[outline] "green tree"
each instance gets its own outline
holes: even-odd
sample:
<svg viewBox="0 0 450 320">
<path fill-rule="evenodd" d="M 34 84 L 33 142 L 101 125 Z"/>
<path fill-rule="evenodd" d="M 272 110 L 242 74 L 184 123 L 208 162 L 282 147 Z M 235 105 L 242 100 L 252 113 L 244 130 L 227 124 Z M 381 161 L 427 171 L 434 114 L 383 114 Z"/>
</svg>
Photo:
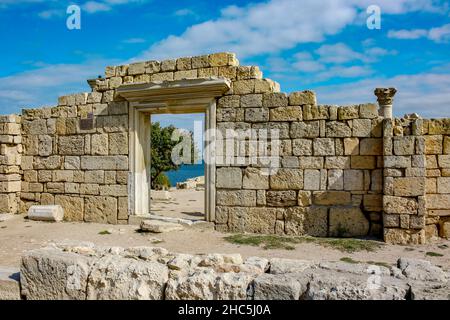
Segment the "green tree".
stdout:
<svg viewBox="0 0 450 320">
<path fill-rule="evenodd" d="M 167 127 L 161 127 L 160 122 L 154 122 L 151 127 L 151 185 L 152 189 L 160 189 L 164 187 L 170 187 L 171 184 L 169 178 L 163 173 L 169 171 L 175 171 L 179 169 L 180 165 L 174 164 L 171 158 L 173 148 L 182 141 L 185 135 L 190 135 L 192 140 L 191 146 L 193 163 L 196 163 L 199 158 L 200 153 L 192 138 L 192 132 L 183 133 L 179 139 L 174 141 L 172 139 L 174 132 L 177 128 L 171 125 Z"/>
</svg>

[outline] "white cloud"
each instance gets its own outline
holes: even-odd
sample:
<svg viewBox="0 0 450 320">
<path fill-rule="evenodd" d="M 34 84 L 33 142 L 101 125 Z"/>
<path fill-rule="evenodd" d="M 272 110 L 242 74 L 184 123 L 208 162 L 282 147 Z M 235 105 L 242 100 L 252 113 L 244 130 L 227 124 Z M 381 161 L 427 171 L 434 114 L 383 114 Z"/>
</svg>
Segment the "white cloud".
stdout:
<svg viewBox="0 0 450 320">
<path fill-rule="evenodd" d="M 425 117 L 448 117 L 449 113 L 450 93 L 450 74 L 428 73 L 421 73 L 413 75 L 399 75 L 388 79 L 378 77 L 342 84 L 319 87 L 315 88 L 318 95 L 319 102 L 323 104 L 339 104 L 343 105 L 366 102 L 373 102 L 377 100 L 372 91 L 377 87 L 395 87 L 399 90 L 394 99 L 394 112 L 396 116 L 402 116 L 405 114 L 415 112 Z"/>
<path fill-rule="evenodd" d="M 92 60 L 79 64 L 69 64 L 45 65 L 40 68 L 20 73 L 10 76 L 0 78 L 0 113 L 4 114 L 9 113 L 20 113 L 21 108 L 30 108 L 39 107 L 45 105 L 56 105 L 58 96 L 72 93 L 90 91 L 86 81 L 87 79 L 96 77 L 104 73 L 104 66 L 116 63 L 118 61 L 98 60 Z"/>
<path fill-rule="evenodd" d="M 109 11 L 111 10 L 111 6 L 107 5 L 107 4 L 95 1 L 87 1 L 82 7 L 82 9 L 89 13 L 92 13 Z"/>
<path fill-rule="evenodd" d="M 50 10 L 45 10 L 38 13 L 38 16 L 43 19 L 49 19 L 55 17 L 60 17 L 64 15 L 64 13 L 62 10 L 54 9 L 48 9 Z"/>
<path fill-rule="evenodd" d="M 302 43 L 321 42 L 328 36 L 337 34 L 346 26 L 356 23 L 359 13 L 365 10 L 369 5 L 373 4 L 373 0 L 304 0 L 300 2 L 296 0 L 271 0 L 266 2 L 239 7 L 234 5 L 223 9 L 219 18 L 190 26 L 180 35 L 171 35 L 155 44 L 135 59 L 159 59 L 178 56 L 202 54 L 214 51 L 234 51 L 242 58 L 264 54 L 271 54 L 292 48 Z M 378 0 L 377 4 L 381 7 L 383 14 L 400 14 L 419 10 L 436 12 L 442 5 L 432 0 Z"/>
<path fill-rule="evenodd" d="M 437 43 L 442 42 L 446 42 L 450 41 L 450 24 L 445 24 L 444 26 L 432 28 L 428 30 L 424 29 L 420 29 L 406 30 L 405 29 L 399 30 L 392 30 L 388 32 L 388 38 L 400 39 L 413 40 L 422 38 L 426 38 Z"/>
<path fill-rule="evenodd" d="M 356 60 L 364 61 L 365 59 L 364 55 L 353 50 L 345 44 L 341 43 L 339 43 L 332 45 L 324 45 L 317 49 L 316 52 L 319 55 L 322 62 L 340 64 Z"/>
</svg>

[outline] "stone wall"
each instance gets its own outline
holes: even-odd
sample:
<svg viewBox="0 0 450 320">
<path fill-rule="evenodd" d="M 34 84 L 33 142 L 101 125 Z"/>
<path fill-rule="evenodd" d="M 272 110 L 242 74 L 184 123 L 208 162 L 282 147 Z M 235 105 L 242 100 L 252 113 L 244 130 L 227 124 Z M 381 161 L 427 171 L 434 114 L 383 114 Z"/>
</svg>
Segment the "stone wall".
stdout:
<svg viewBox="0 0 450 320">
<path fill-rule="evenodd" d="M 110 223 L 128 223 L 128 104 L 123 101 L 114 102 L 110 91 L 78 94 L 60 97 L 58 106 L 49 108 L 23 110 L 22 125 L 24 156 L 22 160 L 23 178 L 21 198 L 22 202 L 21 211 L 25 213 L 31 205 L 38 204 L 44 205 L 53 204 L 60 204 L 65 209 L 65 220 Z"/>
<path fill-rule="evenodd" d="M 424 120 L 423 131 L 425 142 L 426 168 L 426 210 L 427 208 L 426 229 L 427 237 L 434 237 L 438 236 L 450 238 L 450 119 L 434 119 L 432 120 Z"/>
<path fill-rule="evenodd" d="M 382 118 L 378 116 L 378 107 L 372 103 L 345 107 L 317 105 L 314 93 L 307 91 L 288 94 L 280 93 L 252 93 L 237 95 L 235 90 L 233 95 L 219 99 L 218 117 L 218 128 L 238 128 L 244 131 L 248 129 L 273 128 L 279 129 L 281 166 L 275 175 L 264 175 L 260 169 L 261 164 L 233 164 L 217 168 L 217 203 L 216 218 L 217 228 L 224 231 L 286 234 L 290 235 L 333 236 L 354 236 L 379 235 L 381 231 L 382 191 L 383 166 L 382 161 Z"/>
<path fill-rule="evenodd" d="M 163 248 L 141 247 L 124 248 L 116 247 L 96 247 L 91 243 L 65 243 L 27 252 L 22 257 L 20 277 L 23 298 L 29 300 L 418 300 L 429 299 L 448 300 L 450 292 L 448 271 L 423 260 L 400 258 L 394 266 L 381 266 L 368 263 L 320 262 L 274 258 L 270 259 L 251 257 L 244 260 L 239 254 L 215 254 L 193 255 L 170 252 Z"/>
<path fill-rule="evenodd" d="M 383 148 L 384 158 L 384 194 L 383 198 L 384 216 L 384 237 L 387 242 L 398 243 L 425 243 L 425 225 L 426 215 L 425 192 L 426 171 L 425 166 L 425 157 L 426 147 L 425 140 L 422 135 L 423 129 L 423 119 L 384 119 L 384 144 Z"/>
<path fill-rule="evenodd" d="M 21 142 L 21 116 L 11 115 L 9 116 L 0 116 L 0 213 L 17 213 L 19 208 L 21 185 L 21 181 L 22 177 L 20 168 L 21 162 L 22 147 Z"/>
<path fill-rule="evenodd" d="M 380 90 L 376 91 L 381 110 L 374 103 L 347 106 L 319 105 L 312 91 L 300 91 L 289 94 L 281 93 L 279 84 L 264 77 L 257 66 L 241 66 L 233 53 L 217 53 L 209 55 L 168 60 L 140 62 L 127 65 L 107 67 L 103 78 L 88 80 L 93 92 L 61 96 L 56 107 L 23 110 L 22 116 L 1 117 L 1 210 L 16 212 L 20 193 L 20 212 L 25 212 L 32 204 L 59 204 L 64 206 L 67 221 L 127 223 L 131 206 L 129 196 L 131 168 L 129 156 L 130 150 L 129 103 L 118 94 L 117 89 L 124 84 L 145 83 L 216 77 L 223 77 L 231 81 L 231 89 L 217 100 L 216 125 L 224 138 L 231 128 L 238 137 L 232 144 L 242 146 L 230 152 L 219 143 L 216 149 L 217 156 L 228 155 L 216 168 L 216 201 L 215 224 L 219 231 L 322 236 L 384 236 L 386 241 L 400 243 L 422 243 L 434 235 L 449 237 L 450 184 L 449 180 L 450 126 L 449 120 L 387 119 L 378 115 L 389 117 L 394 90 Z M 257 151 L 279 151 L 279 168 L 270 175 L 262 173 L 271 167 L 262 154 L 254 156 L 255 142 L 263 130 L 269 130 L 268 145 Z M 270 131 L 277 130 L 278 138 Z"/>
</svg>

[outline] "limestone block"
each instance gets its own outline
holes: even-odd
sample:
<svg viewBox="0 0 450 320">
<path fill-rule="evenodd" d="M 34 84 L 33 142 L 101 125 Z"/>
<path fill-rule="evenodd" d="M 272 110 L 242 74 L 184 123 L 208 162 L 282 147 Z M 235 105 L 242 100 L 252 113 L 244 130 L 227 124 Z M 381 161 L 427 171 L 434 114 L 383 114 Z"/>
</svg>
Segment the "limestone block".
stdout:
<svg viewBox="0 0 450 320">
<path fill-rule="evenodd" d="M 198 71 L 194 69 L 195 70 L 191 70 L 177 71 L 174 73 L 174 80 L 193 79 L 199 78 L 198 77 Z"/>
<path fill-rule="evenodd" d="M 304 283 L 300 282 L 297 278 L 291 275 L 282 275 L 262 274 L 257 277 L 254 281 L 253 287 L 254 295 L 254 300 L 298 300 L 301 295 L 306 291 L 306 280 Z"/>
<path fill-rule="evenodd" d="M 74 174 L 72 170 L 57 170 L 53 171 L 53 176 L 52 178 L 53 182 L 73 182 Z"/>
<path fill-rule="evenodd" d="M 115 155 L 117 156 L 81 156 L 81 169 L 84 170 L 128 170 L 128 156 Z"/>
<path fill-rule="evenodd" d="M 448 177 L 438 177 L 437 180 L 435 179 L 432 180 L 436 180 L 437 184 L 437 193 L 450 193 L 450 178 Z M 427 180 L 429 180 L 428 178 Z"/>
<path fill-rule="evenodd" d="M 93 262 L 92 258 L 85 256 L 69 252 L 64 252 L 54 249 L 39 249 L 25 253 L 21 262 L 21 280 L 22 294 L 29 300 L 86 300 L 86 295 L 87 281 L 91 264 Z"/>
<path fill-rule="evenodd" d="M 320 190 L 320 170 L 305 169 L 304 174 L 304 190 Z"/>
<path fill-rule="evenodd" d="M 60 155 L 83 155 L 84 153 L 84 143 L 85 141 L 83 136 L 60 136 L 59 138 L 58 151 Z"/>
<path fill-rule="evenodd" d="M 299 158 L 296 156 L 283 156 L 281 160 L 282 166 L 282 167 L 287 168 L 299 168 Z"/>
<path fill-rule="evenodd" d="M 244 95 L 240 96 L 240 106 L 243 108 L 255 108 L 262 107 L 263 105 L 263 95 L 261 94 L 246 94 L 248 95 Z"/>
<path fill-rule="evenodd" d="M 320 129 L 319 125 L 319 121 L 309 121 L 307 122 L 293 122 L 291 126 L 290 133 L 290 137 L 293 138 L 315 138 L 319 137 Z"/>
<path fill-rule="evenodd" d="M 133 75 L 144 74 L 145 72 L 145 62 L 140 62 L 138 63 L 134 63 L 129 65 L 128 70 L 128 75 Z"/>
<path fill-rule="evenodd" d="M 116 115 L 112 116 L 101 116 L 97 117 L 97 129 L 103 129 L 103 131 L 108 133 L 115 132 L 124 132 L 128 131 L 129 122 L 128 115 Z"/>
<path fill-rule="evenodd" d="M 128 145 L 128 133 L 124 132 L 120 133 L 113 133 L 109 134 L 109 154 L 112 155 L 123 155 L 128 154 L 129 150 Z"/>
<path fill-rule="evenodd" d="M 384 164 L 385 168 L 407 168 L 411 167 L 411 157 L 407 156 L 384 156 Z"/>
<path fill-rule="evenodd" d="M 328 106 L 319 105 L 321 106 L 313 105 L 304 105 L 303 108 L 303 112 L 304 120 L 324 120 L 329 119 L 329 113 Z"/>
<path fill-rule="evenodd" d="M 88 222 L 104 223 L 117 224 L 117 199 L 113 197 L 91 196 L 85 197 L 85 221 Z"/>
<path fill-rule="evenodd" d="M 255 80 L 239 80 L 233 82 L 232 85 L 233 94 L 242 95 L 256 93 L 255 90 Z"/>
<path fill-rule="evenodd" d="M 110 255 L 102 258 L 94 265 L 89 276 L 87 287 L 87 300 L 162 300 L 164 297 L 165 286 L 168 280 L 168 269 L 166 265 L 151 261 L 141 261 L 134 259 L 128 259 L 118 256 Z"/>
<path fill-rule="evenodd" d="M 224 108 L 238 108 L 240 107 L 241 99 L 247 96 L 231 95 L 227 95 L 229 96 L 220 97 L 222 98 L 218 99 L 218 104 L 217 106 L 219 109 Z M 250 95 L 248 96 L 253 96 L 251 95 Z M 253 107 L 258 107 L 256 106 L 255 106 Z"/>
<path fill-rule="evenodd" d="M 239 65 L 239 61 L 237 59 L 235 54 L 233 53 L 224 52 L 222 53 L 218 53 L 210 54 L 209 57 L 209 62 L 212 67 L 217 66 L 217 67 L 226 66 L 237 66 Z"/>
<path fill-rule="evenodd" d="M 402 197 L 388 196 L 384 195 L 383 198 L 383 204 L 384 212 L 390 214 L 417 214 L 418 204 L 416 200 Z"/>
<path fill-rule="evenodd" d="M 233 189 L 241 189 L 242 187 L 242 170 L 239 168 L 218 168 L 216 171 L 216 188 Z"/>
<path fill-rule="evenodd" d="M 331 138 L 336 137 L 344 138 L 353 136 L 352 135 L 352 131 L 350 127 L 344 122 L 340 121 L 332 121 L 326 123 L 326 136 Z"/>
<path fill-rule="evenodd" d="M 330 224 L 329 228 L 330 236 L 347 237 L 366 236 L 369 231 L 369 222 L 362 212 L 360 208 L 356 207 L 347 208 L 343 208 L 331 207 L 330 210 Z"/>
<path fill-rule="evenodd" d="M 343 190 L 344 188 L 344 170 L 338 169 L 330 169 L 332 170 L 328 170 L 328 189 L 331 190 Z"/>
<path fill-rule="evenodd" d="M 271 189 L 278 190 L 298 190 L 303 188 L 303 170 L 299 169 L 280 168 L 275 174 L 270 176 L 270 185 Z"/>
<path fill-rule="evenodd" d="M 374 156 L 351 156 L 351 168 L 354 169 L 375 169 L 377 165 L 376 162 L 376 157 Z"/>
<path fill-rule="evenodd" d="M 442 238 L 450 239 L 450 221 L 445 221 L 440 224 L 440 231 L 439 233 Z"/>
<path fill-rule="evenodd" d="M 336 154 L 335 147 L 335 140 L 331 138 L 318 138 L 313 140 L 313 145 L 314 155 L 317 156 L 332 156 Z"/>
<path fill-rule="evenodd" d="M 351 203 L 351 196 L 350 192 L 338 191 L 316 191 L 314 192 L 313 193 L 313 204 L 320 205 L 347 205 Z"/>
<path fill-rule="evenodd" d="M 403 178 L 394 178 L 394 196 L 403 196 L 407 197 L 420 196 L 425 194 L 425 179 L 421 177 L 407 177 Z"/>
<path fill-rule="evenodd" d="M 245 121 L 248 122 L 265 122 L 269 121 L 269 110 L 266 108 L 246 108 L 245 111 Z"/>
<path fill-rule="evenodd" d="M 359 139 L 357 138 L 346 138 L 343 140 L 344 146 L 344 155 L 359 155 Z"/>
<path fill-rule="evenodd" d="M 324 164 L 324 158 L 322 157 L 308 157 L 303 156 L 298 158 L 299 161 L 298 168 L 303 169 L 319 169 L 323 168 Z"/>
<path fill-rule="evenodd" d="M 80 197 L 76 197 L 61 195 L 56 195 L 54 200 L 56 205 L 60 205 L 64 210 L 64 221 L 83 221 L 84 209 L 84 199 Z"/>
<path fill-rule="evenodd" d="M 64 216 L 64 211 L 62 207 L 58 205 L 53 205 L 55 206 L 31 206 L 28 211 L 28 218 L 32 220 L 58 222 L 63 220 Z"/>
<path fill-rule="evenodd" d="M 122 77 L 111 77 L 109 80 L 109 88 L 111 89 L 115 89 L 119 87 L 122 83 L 123 81 Z"/>
<path fill-rule="evenodd" d="M 359 107 L 357 106 L 347 106 L 343 107 L 339 107 L 338 110 L 338 119 L 341 120 L 346 120 L 355 119 L 359 117 Z"/>
<path fill-rule="evenodd" d="M 43 134 L 47 134 L 47 123 L 45 119 L 35 119 L 37 120 L 27 121 L 23 121 L 22 127 L 23 133 L 24 134 L 36 135 Z"/>
<path fill-rule="evenodd" d="M 250 208 L 246 217 L 246 221 L 245 223 L 246 227 L 246 231 L 252 233 L 273 234 L 275 231 L 275 225 L 278 214 L 283 214 L 283 209 L 279 208 L 267 208 L 264 207 L 260 208 Z"/>
<path fill-rule="evenodd" d="M 425 230 L 410 230 L 391 228 L 384 228 L 384 238 L 385 242 L 393 244 L 422 244 L 426 242 L 425 235 Z"/>
<path fill-rule="evenodd" d="M 450 168 L 450 155 L 438 155 L 438 163 L 440 168 Z M 429 168 L 428 163 L 428 157 L 427 160 L 427 168 Z"/>
<path fill-rule="evenodd" d="M 232 206 L 238 206 L 251 207 L 256 206 L 256 190 L 233 190 L 235 191 L 218 190 L 216 198 L 217 205 Z"/>
<path fill-rule="evenodd" d="M 218 77 L 218 67 L 212 67 L 208 68 L 204 68 L 198 69 L 198 76 L 199 78 L 203 78 Z"/>
<path fill-rule="evenodd" d="M 400 225 L 400 215 L 396 214 L 383 214 L 383 226 L 386 227 L 393 227 L 391 228 L 399 227 Z"/>
<path fill-rule="evenodd" d="M 415 153 L 415 137 L 413 136 L 408 136 L 406 137 L 394 137 L 393 141 L 394 153 L 396 155 L 414 155 Z"/>
<path fill-rule="evenodd" d="M 311 205 L 312 203 L 312 196 L 310 191 L 299 191 L 298 196 L 298 205 L 302 207 L 306 207 Z"/>
<path fill-rule="evenodd" d="M 79 183 L 65 183 L 64 188 L 66 194 L 79 194 Z"/>
<path fill-rule="evenodd" d="M 361 139 L 360 144 L 359 151 L 360 149 L 360 155 L 369 155 L 378 156 L 383 155 L 383 141 L 382 139 L 372 138 L 364 138 L 366 139 Z"/>
<path fill-rule="evenodd" d="M 370 137 L 371 133 L 372 123 L 370 119 L 355 119 L 351 122 L 353 123 L 352 131 L 352 135 L 355 137 Z"/>
<path fill-rule="evenodd" d="M 284 107 L 288 106 L 288 98 L 286 94 L 284 93 L 267 93 L 263 95 L 263 107 L 267 107 L 271 108 L 276 107 Z"/>
<path fill-rule="evenodd" d="M 379 117 L 378 116 L 378 105 L 371 103 L 367 104 L 363 104 L 359 106 L 360 110 L 360 117 L 363 118 L 371 119 Z"/>
<path fill-rule="evenodd" d="M 100 195 L 103 196 L 123 197 L 127 196 L 128 194 L 128 189 L 126 185 L 103 185 L 105 186 L 100 186 Z"/>
<path fill-rule="evenodd" d="M 293 206 L 297 204 L 297 194 L 295 191 L 291 190 L 286 190 L 288 191 L 267 191 L 266 193 L 266 197 L 267 205 L 271 207 L 280 207 Z"/>
<path fill-rule="evenodd" d="M 154 220 L 143 220 L 140 225 L 140 230 L 145 232 L 160 233 L 170 232 L 183 231 L 184 229 L 182 225 L 177 223 L 173 223 L 164 221 Z"/>
<path fill-rule="evenodd" d="M 257 168 L 253 168 L 249 167 L 244 170 L 243 179 L 242 185 L 244 189 L 269 189 L 269 176 L 262 173 L 260 169 Z"/>
<path fill-rule="evenodd" d="M 414 216 L 410 216 L 410 219 L 409 228 L 414 229 L 421 229 L 425 228 L 425 216 L 420 216 L 412 215 Z"/>
<path fill-rule="evenodd" d="M 68 156 L 64 157 L 64 169 L 69 170 L 79 170 L 80 168 L 80 157 L 76 156 Z"/>
<path fill-rule="evenodd" d="M 292 151 L 294 155 L 299 156 L 308 156 L 312 155 L 312 140 L 308 139 L 295 139 L 293 140 L 292 141 Z"/>
<path fill-rule="evenodd" d="M 325 163 L 324 168 L 327 169 L 349 169 L 351 165 L 351 158 L 349 157 L 342 156 L 338 156 L 336 157 L 326 157 L 325 159 Z"/>
<path fill-rule="evenodd" d="M 255 66 L 240 66 L 238 67 L 237 68 L 237 79 L 262 79 L 263 75 L 259 67 Z"/>
<path fill-rule="evenodd" d="M 427 194 L 426 197 L 426 208 L 429 209 L 435 209 L 439 210 L 440 209 L 445 210 L 449 208 L 450 208 L 450 195 L 448 194 Z"/>
<path fill-rule="evenodd" d="M 99 195 L 99 185 L 97 184 L 81 184 L 79 190 L 81 195 Z"/>
<path fill-rule="evenodd" d="M 289 95 L 289 105 L 295 105 L 293 106 L 302 105 L 317 105 L 316 94 L 312 91 L 307 90 L 303 91 L 293 92 Z"/>
<path fill-rule="evenodd" d="M 174 80 L 174 72 L 161 72 L 163 73 L 159 73 L 153 74 L 151 76 L 151 81 L 154 82 L 172 81 Z"/>
<path fill-rule="evenodd" d="M 302 108 L 299 106 L 286 106 L 284 107 L 279 107 L 270 109 L 270 121 L 302 121 L 303 119 L 302 112 Z"/>
<path fill-rule="evenodd" d="M 424 136 L 425 142 L 425 154 L 429 155 L 432 154 L 442 154 L 443 148 L 443 139 L 442 135 L 434 135 L 430 136 Z"/>
<path fill-rule="evenodd" d="M 364 190 L 364 171 L 362 170 L 344 170 L 344 189 L 349 191 Z"/>
<path fill-rule="evenodd" d="M 171 71 L 175 71 L 176 69 L 176 60 L 172 59 L 174 60 L 163 60 L 161 63 L 161 71 L 164 72 Z"/>
</svg>

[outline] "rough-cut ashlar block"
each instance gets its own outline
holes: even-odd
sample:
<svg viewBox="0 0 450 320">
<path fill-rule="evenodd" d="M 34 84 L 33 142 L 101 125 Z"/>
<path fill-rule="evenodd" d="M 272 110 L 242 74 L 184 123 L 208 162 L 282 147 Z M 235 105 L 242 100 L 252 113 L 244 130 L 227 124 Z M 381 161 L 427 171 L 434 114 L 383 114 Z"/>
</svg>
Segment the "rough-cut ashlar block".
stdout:
<svg viewBox="0 0 450 320">
<path fill-rule="evenodd" d="M 64 212 L 63 208 L 59 205 L 48 205 L 46 206 L 31 206 L 29 210 L 28 211 L 28 218 L 32 220 L 49 221 L 58 222 L 63 220 L 64 216 Z"/>
</svg>

